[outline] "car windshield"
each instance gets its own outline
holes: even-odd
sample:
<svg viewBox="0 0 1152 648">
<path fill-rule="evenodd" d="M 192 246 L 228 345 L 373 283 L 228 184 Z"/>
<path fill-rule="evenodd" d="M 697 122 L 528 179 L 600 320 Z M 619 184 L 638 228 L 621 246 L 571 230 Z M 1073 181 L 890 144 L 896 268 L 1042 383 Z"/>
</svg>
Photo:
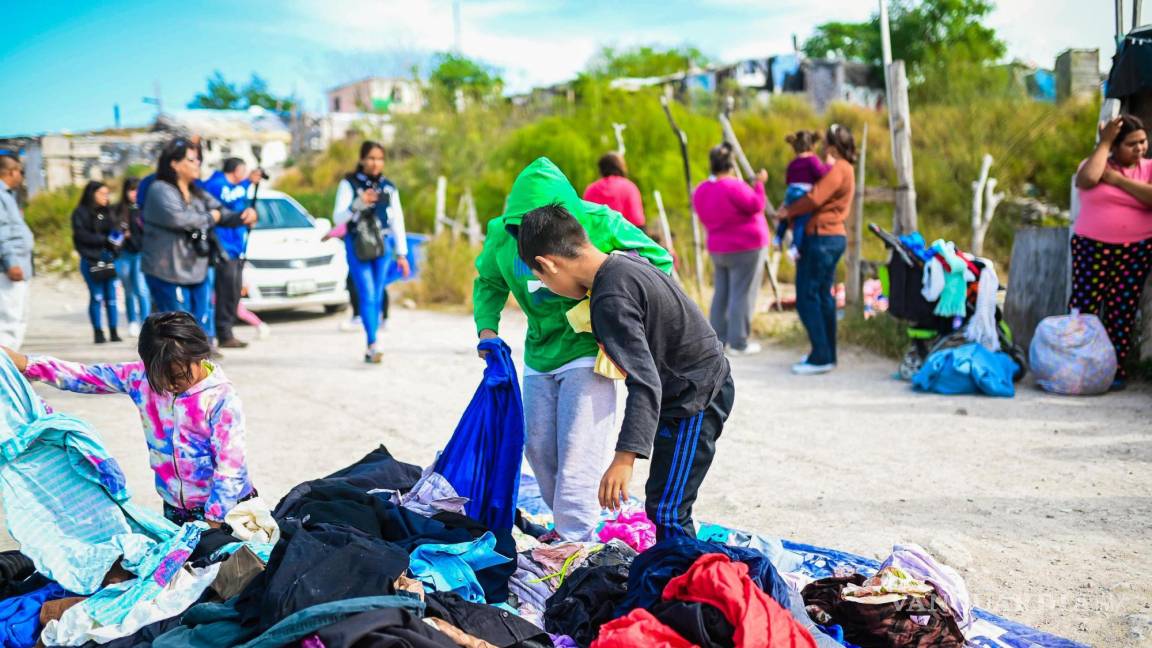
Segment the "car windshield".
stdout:
<svg viewBox="0 0 1152 648">
<path fill-rule="evenodd" d="M 282 198 L 259 198 L 257 202 L 258 220 L 253 229 L 276 229 L 299 228 L 310 228 L 314 226 L 306 214 L 289 201 Z"/>
</svg>

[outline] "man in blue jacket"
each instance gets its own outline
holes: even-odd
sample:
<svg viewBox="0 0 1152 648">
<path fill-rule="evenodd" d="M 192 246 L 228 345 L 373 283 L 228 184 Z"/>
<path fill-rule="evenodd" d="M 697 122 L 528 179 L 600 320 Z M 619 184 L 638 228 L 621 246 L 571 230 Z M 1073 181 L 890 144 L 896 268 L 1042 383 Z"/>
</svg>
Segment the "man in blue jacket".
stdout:
<svg viewBox="0 0 1152 648">
<path fill-rule="evenodd" d="M 224 257 L 215 266 L 215 324 L 218 346 L 225 348 L 244 348 L 248 344 L 234 337 L 233 328 L 237 320 L 237 308 L 241 299 L 243 270 L 249 229 L 245 226 L 233 227 L 215 227 L 215 233 Z M 263 175 L 259 170 L 249 173 L 247 165 L 242 159 L 233 157 L 224 160 L 222 168 L 202 183 L 203 189 L 213 196 L 228 210 L 237 212 L 256 211 L 250 204 L 248 193 L 252 184 L 258 184 Z"/>
</svg>

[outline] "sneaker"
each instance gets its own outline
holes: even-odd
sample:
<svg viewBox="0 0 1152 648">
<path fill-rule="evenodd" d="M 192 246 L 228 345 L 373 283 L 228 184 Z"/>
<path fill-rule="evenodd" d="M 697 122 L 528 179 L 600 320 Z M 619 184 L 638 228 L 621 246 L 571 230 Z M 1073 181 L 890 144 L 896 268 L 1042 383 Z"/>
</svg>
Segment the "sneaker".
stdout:
<svg viewBox="0 0 1152 648">
<path fill-rule="evenodd" d="M 375 364 L 381 364 L 383 354 L 375 347 L 369 347 L 365 353 L 364 360 L 366 363 Z"/>
<path fill-rule="evenodd" d="M 798 375 L 813 375 L 822 374 L 830 372 L 835 368 L 834 364 L 813 365 L 806 362 L 802 362 L 793 365 L 791 369 L 792 373 Z"/>
<path fill-rule="evenodd" d="M 94 344 L 103 344 L 107 342 L 107 340 L 102 329 L 94 329 Z"/>
<path fill-rule="evenodd" d="M 248 347 L 248 343 L 242 341 L 236 338 L 233 338 L 219 342 L 219 348 L 238 349 L 242 349 Z"/>
<path fill-rule="evenodd" d="M 133 338 L 137 338 L 141 331 L 141 324 L 137 322 L 129 322 L 128 333 L 129 337 Z"/>
<path fill-rule="evenodd" d="M 756 342 L 750 342 L 742 349 L 737 349 L 730 346 L 728 350 L 729 355 L 736 356 L 745 356 L 759 354 L 762 350 L 762 346 Z"/>
<path fill-rule="evenodd" d="M 109 342 L 122 342 L 123 340 L 119 335 L 117 328 L 109 328 Z"/>
<path fill-rule="evenodd" d="M 271 327 L 265 323 L 261 323 L 258 327 L 258 339 L 265 340 L 271 337 L 272 331 Z"/>
<path fill-rule="evenodd" d="M 361 318 L 357 316 L 354 316 L 340 323 L 339 330 L 347 332 L 359 330 L 362 326 Z"/>
</svg>

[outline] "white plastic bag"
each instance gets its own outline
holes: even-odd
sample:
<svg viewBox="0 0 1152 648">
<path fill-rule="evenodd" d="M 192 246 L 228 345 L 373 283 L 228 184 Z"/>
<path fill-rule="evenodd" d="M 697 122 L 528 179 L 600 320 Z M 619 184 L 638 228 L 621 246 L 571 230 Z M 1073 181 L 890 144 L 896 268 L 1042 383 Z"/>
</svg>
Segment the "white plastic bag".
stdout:
<svg viewBox="0 0 1152 648">
<path fill-rule="evenodd" d="M 1071 395 L 1088 395 L 1104 393 L 1108 391 L 1115 377 L 1117 366 L 1115 350 L 1103 325 L 1095 315 L 1082 315 L 1074 311 L 1071 315 L 1049 317 L 1040 322 L 1031 343 L 1029 357 L 1031 369 L 1040 387 L 1049 392 Z"/>
</svg>

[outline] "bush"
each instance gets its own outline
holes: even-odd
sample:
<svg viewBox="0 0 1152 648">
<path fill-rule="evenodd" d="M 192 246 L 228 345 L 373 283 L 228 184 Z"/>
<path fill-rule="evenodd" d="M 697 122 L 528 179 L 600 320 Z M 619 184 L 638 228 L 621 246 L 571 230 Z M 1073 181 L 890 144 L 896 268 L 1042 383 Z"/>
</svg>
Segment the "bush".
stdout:
<svg viewBox="0 0 1152 648">
<path fill-rule="evenodd" d="M 470 310 L 473 279 L 475 275 L 474 266 L 479 250 L 472 248 L 465 239 L 454 240 L 450 234 L 446 233 L 428 241 L 425 247 L 425 263 L 419 270 L 420 274 L 419 279 L 409 284 L 405 284 L 405 295 L 411 298 L 418 304 L 424 306 L 434 305 L 464 307 Z"/>
<path fill-rule="evenodd" d="M 37 259 L 39 269 L 75 271 L 74 254 L 71 230 L 71 215 L 78 203 L 82 190 L 80 185 L 37 194 L 29 201 L 25 209 L 25 219 L 35 237 L 34 253 Z"/>
</svg>

